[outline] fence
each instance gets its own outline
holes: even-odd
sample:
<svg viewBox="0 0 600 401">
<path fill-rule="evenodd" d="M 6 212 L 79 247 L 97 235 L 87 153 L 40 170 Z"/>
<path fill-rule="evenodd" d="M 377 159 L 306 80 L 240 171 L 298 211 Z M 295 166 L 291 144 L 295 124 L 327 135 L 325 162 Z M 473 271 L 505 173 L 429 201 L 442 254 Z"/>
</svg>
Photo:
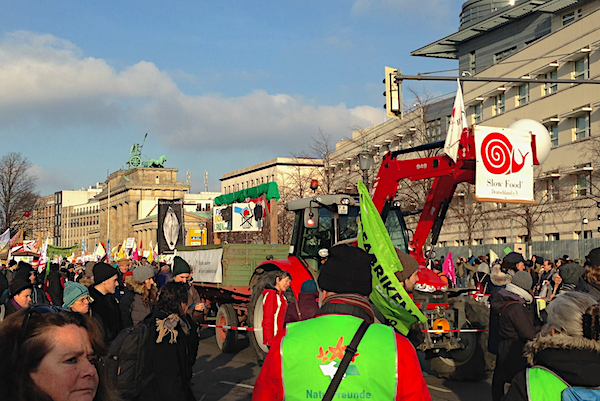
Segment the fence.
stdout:
<svg viewBox="0 0 600 401">
<path fill-rule="evenodd" d="M 532 254 L 547 259 L 555 260 L 567 254 L 571 259 L 581 259 L 582 261 L 592 248 L 600 247 L 600 238 L 589 238 L 591 239 L 573 240 L 543 241 L 532 243 Z M 449 252 L 452 252 L 453 257 L 474 255 L 476 256 L 488 254 L 492 249 L 501 259 L 505 254 L 504 249 L 508 247 L 514 250 L 514 243 L 508 243 L 506 244 L 491 244 L 475 245 L 471 246 L 471 254 L 468 246 L 458 246 L 434 247 L 435 258 L 440 258 L 443 254 L 444 258 Z M 530 259 L 529 250 L 526 246 L 526 255 Z"/>
</svg>

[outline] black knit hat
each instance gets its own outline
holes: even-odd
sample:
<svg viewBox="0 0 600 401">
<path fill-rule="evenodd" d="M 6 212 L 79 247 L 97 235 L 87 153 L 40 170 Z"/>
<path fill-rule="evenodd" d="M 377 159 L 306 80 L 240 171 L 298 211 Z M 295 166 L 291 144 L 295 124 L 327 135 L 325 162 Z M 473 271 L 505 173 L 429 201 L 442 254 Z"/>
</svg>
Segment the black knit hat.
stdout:
<svg viewBox="0 0 600 401">
<path fill-rule="evenodd" d="M 19 293 L 28 288 L 33 288 L 33 284 L 28 280 L 27 281 L 20 279 L 14 279 L 12 283 L 10 284 L 9 289 L 9 297 L 12 298 Z"/>
<path fill-rule="evenodd" d="M 329 254 L 324 264 L 321 266 L 318 281 L 319 287 L 323 290 L 339 293 L 355 293 L 367 296 L 372 292 L 372 276 L 371 265 L 375 258 L 363 250 L 349 245 L 338 245 L 329 249 Z"/>
<path fill-rule="evenodd" d="M 108 264 L 103 262 L 99 262 L 94 265 L 93 270 L 94 281 L 94 285 L 97 285 L 107 280 L 117 274 L 117 270 L 113 267 Z"/>
<path fill-rule="evenodd" d="M 584 271 L 584 267 L 576 263 L 570 263 L 560 267 L 559 274 L 562 279 L 564 284 L 571 285 L 576 285 L 579 279 L 582 275 Z"/>
<path fill-rule="evenodd" d="M 180 274 L 185 273 L 190 273 L 191 271 L 189 264 L 182 258 L 179 256 L 175 256 L 173 262 L 172 276 L 174 277 Z"/>
</svg>

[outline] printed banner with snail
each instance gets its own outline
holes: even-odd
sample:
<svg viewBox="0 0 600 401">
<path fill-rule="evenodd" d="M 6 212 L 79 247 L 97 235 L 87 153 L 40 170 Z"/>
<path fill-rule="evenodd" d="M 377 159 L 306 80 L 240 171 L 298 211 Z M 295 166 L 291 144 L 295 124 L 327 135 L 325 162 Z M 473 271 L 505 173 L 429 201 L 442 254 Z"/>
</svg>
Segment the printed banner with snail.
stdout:
<svg viewBox="0 0 600 401">
<path fill-rule="evenodd" d="M 500 128 L 480 126 L 473 126 L 476 150 L 476 198 L 481 201 L 500 202 L 517 202 L 530 203 L 534 202 L 533 177 L 532 134 L 528 131 L 505 128 Z"/>
</svg>

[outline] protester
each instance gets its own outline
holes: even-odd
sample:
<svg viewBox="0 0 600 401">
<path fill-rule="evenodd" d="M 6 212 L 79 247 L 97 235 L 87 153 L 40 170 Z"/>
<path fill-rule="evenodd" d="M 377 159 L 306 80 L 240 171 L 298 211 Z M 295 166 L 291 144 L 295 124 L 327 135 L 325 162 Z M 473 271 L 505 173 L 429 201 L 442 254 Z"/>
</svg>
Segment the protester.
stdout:
<svg viewBox="0 0 600 401">
<path fill-rule="evenodd" d="M 97 262 L 95 262 L 90 261 L 85 264 L 83 273 L 80 277 L 79 279 L 79 283 L 87 287 L 88 287 L 94 283 L 93 274 L 93 269 L 96 263 Z"/>
<path fill-rule="evenodd" d="M 117 261 L 117 277 L 118 283 L 117 288 L 115 292 L 115 296 L 119 301 L 125 293 L 124 282 L 125 276 L 132 276 L 131 266 L 132 262 L 127 258 L 122 258 Z"/>
<path fill-rule="evenodd" d="M 56 263 L 50 263 L 50 271 L 46 279 L 46 289 L 51 298 L 52 304 L 58 306 L 62 305 L 63 301 L 64 279 L 61 275 L 59 271 L 59 265 Z"/>
<path fill-rule="evenodd" d="M 49 294 L 43 290 L 41 283 L 38 282 L 36 272 L 30 264 L 25 262 L 20 261 L 19 266 L 15 279 L 20 279 L 24 281 L 28 281 L 33 284 L 31 296 L 31 301 L 30 305 L 35 305 L 40 304 L 47 305 L 51 304 Z"/>
<path fill-rule="evenodd" d="M 395 275 L 400 282 L 408 293 L 413 293 L 414 287 L 418 280 L 418 273 L 419 265 L 417 261 L 413 257 L 397 248 L 395 248 L 396 253 L 403 268 L 401 272 L 396 270 Z"/>
<path fill-rule="evenodd" d="M 532 279 L 530 274 L 524 271 L 517 271 L 505 288 L 495 293 L 491 301 L 490 328 L 488 347 L 489 351 L 497 355 L 496 363 L 492 383 L 492 401 L 499 401 L 504 395 L 504 384 L 511 382 L 515 375 L 527 366 L 527 361 L 522 355 L 524 345 L 535 337 L 538 330 L 534 324 L 534 310 L 532 309 L 533 297 L 529 291 L 532 286 Z"/>
<path fill-rule="evenodd" d="M 596 302 L 600 302 L 600 248 L 596 248 L 591 250 L 587 256 L 588 264 L 585 268 L 583 273 L 586 286 L 586 292 L 596 300 Z"/>
<path fill-rule="evenodd" d="M 557 272 L 554 262 L 550 260 L 544 260 L 543 265 L 543 272 L 540 274 L 537 286 L 536 287 L 536 292 L 540 297 L 544 298 L 548 298 L 552 293 L 554 284 L 553 279 Z"/>
<path fill-rule="evenodd" d="M 172 280 L 172 276 L 170 271 L 170 267 L 169 265 L 165 263 L 161 263 L 161 268 L 158 274 L 157 278 L 157 282 L 158 288 L 162 288 L 166 282 L 170 281 Z"/>
<path fill-rule="evenodd" d="M 17 266 L 17 262 L 13 259 L 11 259 L 8 263 L 7 267 L 4 271 L 5 276 L 8 282 L 8 284 L 11 284 L 16 274 Z"/>
<path fill-rule="evenodd" d="M 197 290 L 191 285 L 188 282 L 191 276 L 191 269 L 188 263 L 182 258 L 176 255 L 173 262 L 173 281 L 185 284 L 188 292 L 188 306 L 189 310 L 187 312 L 192 318 L 194 322 L 198 323 L 204 318 L 204 304 L 201 300 Z"/>
<path fill-rule="evenodd" d="M 342 380 L 334 397 L 343 399 L 357 391 L 364 398 L 379 400 L 431 400 L 415 350 L 409 340 L 388 326 L 374 323 L 374 313 L 368 299 L 372 289 L 371 265 L 373 257 L 357 247 L 339 245 L 329 249 L 329 256 L 321 266 L 318 281 L 321 307 L 315 318 L 295 323 L 290 323 L 274 341 L 255 384 L 252 400 L 273 400 L 315 398 L 322 399 L 332 378 L 324 374 L 323 367 L 339 364 L 347 346 L 364 320 L 370 324 L 358 346 L 350 367 L 357 373 Z"/>
<path fill-rule="evenodd" d="M 117 285 L 117 270 L 111 266 L 103 262 L 99 262 L 93 267 L 94 284 L 88 288 L 90 299 L 90 307 L 92 312 L 92 316 L 97 319 L 103 330 L 105 343 L 109 345 L 123 328 L 118 300 L 114 296 Z"/>
<path fill-rule="evenodd" d="M 492 268 L 490 276 L 489 291 L 492 297 L 498 291 L 506 286 L 506 284 L 510 283 L 513 275 L 518 271 L 525 271 L 524 257 L 520 254 L 515 252 L 509 252 L 503 259 L 501 264 L 495 264 Z"/>
<path fill-rule="evenodd" d="M 191 329 L 185 319 L 187 308 L 188 292 L 184 283 L 168 282 L 161 290 L 154 312 L 145 319 L 144 323 L 151 329 L 149 345 L 145 357 L 145 363 L 150 374 L 154 374 L 155 379 L 143 388 L 139 400 L 152 401 L 174 400 L 181 401 L 196 400 L 189 385 L 192 374 L 191 367 L 189 363 L 189 359 L 195 359 L 195 355 L 190 355 L 190 351 L 187 345 L 186 337 L 190 334 Z"/>
<path fill-rule="evenodd" d="M 553 292 L 550 299 L 554 299 L 557 295 L 571 291 L 577 291 L 586 292 L 587 287 L 582 276 L 584 271 L 584 267 L 574 262 L 563 265 L 559 270 L 559 274 L 554 277 L 553 279 L 555 283 Z"/>
<path fill-rule="evenodd" d="M 319 308 L 318 303 L 318 294 L 316 282 L 313 280 L 307 280 L 302 285 L 298 296 L 298 300 L 291 303 L 288 306 L 284 321 L 285 326 L 287 323 L 300 321 L 313 318 Z"/>
<path fill-rule="evenodd" d="M 14 313 L 24 308 L 29 308 L 31 301 L 31 296 L 33 285 L 29 280 L 24 280 L 15 278 L 9 287 L 9 299 L 3 304 L 5 317 Z"/>
<path fill-rule="evenodd" d="M 539 336 L 526 344 L 525 353 L 530 368 L 519 373 L 513 380 L 510 388 L 503 400 L 512 401 L 526 400 L 539 401 L 561 399 L 561 393 L 568 385 L 591 388 L 598 388 L 600 384 L 600 342 L 600 307 L 593 298 L 586 294 L 575 292 L 568 292 L 557 297 L 547 308 L 548 322 L 542 329 Z M 590 400 L 599 398 L 597 393 L 595 398 L 584 398 Z"/>
<path fill-rule="evenodd" d="M 142 265 L 135 268 L 132 275 L 124 277 L 124 286 L 125 292 L 121 299 L 119 304 L 124 328 L 130 327 L 136 325 L 151 313 L 151 309 L 157 301 L 158 295 L 158 290 L 153 280 L 154 274 L 152 268 L 148 265 Z"/>
<path fill-rule="evenodd" d="M 276 272 L 275 277 L 275 283 L 266 285 L 262 292 L 263 298 L 263 318 L 262 322 L 263 336 L 263 343 L 267 346 L 271 346 L 272 341 L 284 325 L 284 319 L 286 315 L 288 304 L 285 294 L 291 284 L 292 278 L 289 272 L 281 270 Z"/>
<path fill-rule="evenodd" d="M 469 271 L 467 266 L 468 264 L 465 257 L 457 257 L 455 269 L 456 273 L 456 279 L 457 285 L 456 283 L 457 288 L 467 288 L 467 276 Z"/>
<path fill-rule="evenodd" d="M 49 306 L 36 305 L 18 312 L 7 318 L 0 328 L 0 401 L 37 400 L 51 400 L 56 401 L 77 400 L 116 401 L 121 400 L 102 370 L 97 369 L 95 364 L 98 357 L 106 355 L 107 350 L 103 343 L 100 329 L 95 321 L 90 317 L 69 312 L 60 308 Z"/>
<path fill-rule="evenodd" d="M 74 312 L 82 314 L 89 314 L 90 305 L 90 301 L 88 288 L 83 285 L 79 283 L 68 281 L 65 285 L 64 293 L 63 298 L 63 307 L 68 309 Z"/>
</svg>

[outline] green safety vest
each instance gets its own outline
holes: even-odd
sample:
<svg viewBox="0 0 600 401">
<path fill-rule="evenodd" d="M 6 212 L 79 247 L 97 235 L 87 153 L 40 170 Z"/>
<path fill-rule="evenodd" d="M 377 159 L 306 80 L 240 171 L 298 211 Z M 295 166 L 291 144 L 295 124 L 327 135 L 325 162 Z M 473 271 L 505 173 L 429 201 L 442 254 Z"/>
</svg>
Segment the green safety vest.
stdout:
<svg viewBox="0 0 600 401">
<path fill-rule="evenodd" d="M 562 379 L 550 371 L 542 367 L 535 366 L 526 370 L 526 376 L 528 396 L 528 401 L 561 401 L 562 397 L 562 391 L 569 387 Z"/>
<path fill-rule="evenodd" d="M 281 343 L 281 352 L 283 385 L 285 393 L 285 400 L 293 400 L 322 399 L 343 357 L 345 348 L 350 343 L 363 319 L 348 315 L 324 315 L 304 321 L 288 324 L 286 334 Z M 395 332 L 390 327 L 372 323 L 360 343 L 355 358 L 350 364 L 333 399 L 395 399 L 397 386 L 397 353 Z"/>
</svg>

